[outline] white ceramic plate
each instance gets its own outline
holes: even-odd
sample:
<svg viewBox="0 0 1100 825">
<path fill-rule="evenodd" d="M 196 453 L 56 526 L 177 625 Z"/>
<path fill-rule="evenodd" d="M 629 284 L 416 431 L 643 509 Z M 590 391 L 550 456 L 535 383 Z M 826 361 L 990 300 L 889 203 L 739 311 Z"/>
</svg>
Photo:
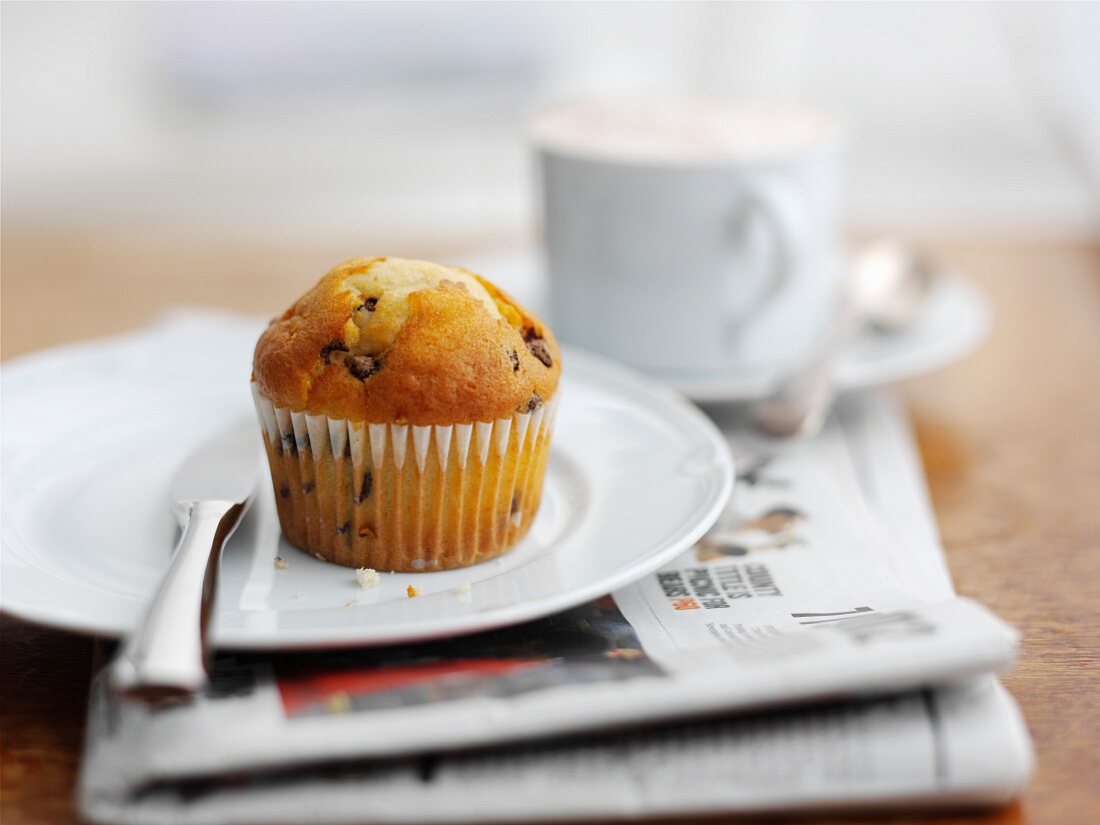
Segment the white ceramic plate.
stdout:
<svg viewBox="0 0 1100 825">
<path fill-rule="evenodd" d="M 970 353 L 984 340 L 989 330 L 991 315 L 986 298 L 975 285 L 958 275 L 948 274 L 938 282 L 920 316 L 906 330 L 891 334 L 865 332 L 838 354 L 834 377 L 840 390 L 852 390 L 889 383 L 937 369 Z M 772 366 L 725 373 L 647 373 L 698 402 L 736 402 L 756 400 L 767 396 L 783 376 L 783 371 Z M 547 285 L 540 256 L 529 251 L 514 254 L 490 256 L 466 261 L 465 265 L 492 278 L 536 310 L 545 309 Z"/>
<path fill-rule="evenodd" d="M 214 643 L 226 647 L 263 649 L 393 643 L 464 633 L 532 619 L 579 604 L 639 579 L 692 544 L 716 518 L 733 485 L 725 440 L 707 418 L 669 390 L 593 356 L 568 351 L 559 412 L 541 509 L 527 537 L 501 559 L 458 571 L 383 575 L 379 588 L 361 590 L 352 570 L 318 561 L 282 540 L 265 467 L 256 504 L 228 545 L 222 563 L 213 626 Z M 34 622 L 104 635 L 118 635 L 132 628 L 166 567 L 177 530 L 166 501 L 168 481 L 184 458 L 207 437 L 252 416 L 247 371 L 259 325 L 229 317 L 191 314 L 127 336 L 37 354 L 4 366 L 2 374 L 2 500 L 0 608 Z M 290 563 L 287 569 L 274 568 L 276 554 Z M 409 583 L 424 595 L 407 598 Z"/>
</svg>

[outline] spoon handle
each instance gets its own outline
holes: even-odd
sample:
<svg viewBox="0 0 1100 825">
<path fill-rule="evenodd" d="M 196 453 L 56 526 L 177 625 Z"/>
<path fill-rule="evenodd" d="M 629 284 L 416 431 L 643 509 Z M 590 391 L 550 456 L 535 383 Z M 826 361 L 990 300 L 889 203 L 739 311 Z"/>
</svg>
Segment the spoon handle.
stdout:
<svg viewBox="0 0 1100 825">
<path fill-rule="evenodd" d="M 244 508 L 241 504 L 222 501 L 199 501 L 190 505 L 189 516 L 169 569 L 138 628 L 128 637 L 111 667 L 110 682 L 113 689 L 126 696 L 152 702 L 188 697 L 203 687 L 208 677 L 207 626 L 215 590 L 219 558 L 224 544 L 237 525 Z"/>
<path fill-rule="evenodd" d="M 753 405 L 751 413 L 754 424 L 766 434 L 778 437 L 816 434 L 823 425 L 834 396 L 833 368 L 838 352 L 849 342 L 859 329 L 859 319 L 850 297 L 845 294 L 840 297 L 835 318 L 830 328 L 827 339 L 811 360 L 797 367 L 781 379 L 769 396 Z"/>
</svg>

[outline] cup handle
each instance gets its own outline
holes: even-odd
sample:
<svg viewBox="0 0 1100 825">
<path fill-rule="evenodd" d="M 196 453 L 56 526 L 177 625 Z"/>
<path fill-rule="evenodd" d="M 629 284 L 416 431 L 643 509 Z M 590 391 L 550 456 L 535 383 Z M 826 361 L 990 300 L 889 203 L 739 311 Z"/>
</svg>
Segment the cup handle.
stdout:
<svg viewBox="0 0 1100 825">
<path fill-rule="evenodd" d="M 753 211 L 762 217 L 771 235 L 773 260 L 766 284 L 757 297 L 748 308 L 741 311 L 741 315 L 753 314 L 769 304 L 792 285 L 798 272 L 802 269 L 801 258 L 804 247 L 806 220 L 806 210 L 801 200 L 788 188 L 781 184 L 758 182 L 751 185 L 744 202 L 744 209 Z"/>
</svg>

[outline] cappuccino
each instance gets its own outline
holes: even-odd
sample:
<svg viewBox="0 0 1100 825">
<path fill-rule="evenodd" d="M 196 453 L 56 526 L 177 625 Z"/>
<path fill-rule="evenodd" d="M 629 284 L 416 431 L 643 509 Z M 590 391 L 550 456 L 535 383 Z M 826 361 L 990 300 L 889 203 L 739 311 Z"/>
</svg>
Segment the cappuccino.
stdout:
<svg viewBox="0 0 1100 825">
<path fill-rule="evenodd" d="M 533 124 L 534 143 L 552 151 L 628 161 L 677 163 L 746 161 L 776 157 L 835 142 L 841 129 L 832 117 L 809 109 L 760 104 L 726 102 L 696 98 L 662 98 L 645 100 L 583 101 L 556 107 L 540 115 Z"/>
<path fill-rule="evenodd" d="M 833 295 L 841 278 L 838 209 L 840 126 L 833 118 L 813 111 L 772 105 L 666 98 L 576 103 L 551 109 L 536 119 L 531 130 L 541 164 L 544 226 L 554 325 L 560 339 L 601 352 L 674 381 L 686 376 L 775 374 L 812 356 L 826 338 Z"/>
</svg>

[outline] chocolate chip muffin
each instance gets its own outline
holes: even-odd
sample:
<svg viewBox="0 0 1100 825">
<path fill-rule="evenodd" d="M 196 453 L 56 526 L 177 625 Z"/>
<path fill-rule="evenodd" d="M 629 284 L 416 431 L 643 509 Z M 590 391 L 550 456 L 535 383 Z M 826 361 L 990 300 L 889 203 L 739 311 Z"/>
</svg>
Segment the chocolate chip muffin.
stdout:
<svg viewBox="0 0 1100 825">
<path fill-rule="evenodd" d="M 349 566 L 399 571 L 441 570 L 469 565 L 501 555 L 525 534 L 538 509 L 562 360 L 554 337 L 541 321 L 484 278 L 461 269 L 394 258 L 351 259 L 334 268 L 261 334 L 254 356 L 252 387 L 263 430 L 282 530 L 292 544 L 325 560 Z"/>
</svg>

